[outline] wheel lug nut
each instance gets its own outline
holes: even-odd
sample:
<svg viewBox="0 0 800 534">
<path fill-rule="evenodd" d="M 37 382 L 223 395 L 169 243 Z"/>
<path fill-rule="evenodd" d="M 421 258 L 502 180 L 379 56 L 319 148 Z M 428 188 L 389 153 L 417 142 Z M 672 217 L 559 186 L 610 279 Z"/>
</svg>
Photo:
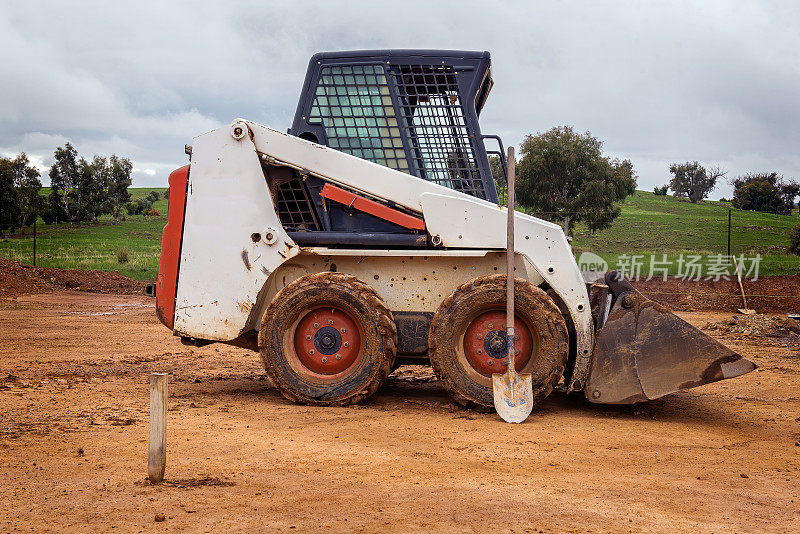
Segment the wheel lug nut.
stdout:
<svg viewBox="0 0 800 534">
<path fill-rule="evenodd" d="M 326 363 L 327 361 L 327 357 L 322 357 L 321 361 L 323 362 L 321 363 Z"/>
<path fill-rule="evenodd" d="M 346 333 L 346 327 L 345 329 L 344 327 L 340 329 L 341 334 L 342 333 Z"/>
<path fill-rule="evenodd" d="M 333 319 L 329 319 L 328 322 L 329 325 L 333 325 L 334 324 L 334 320 Z"/>
<path fill-rule="evenodd" d="M 492 359 L 488 359 L 487 362 L 487 364 L 491 366 L 492 364 L 493 366 L 493 361 Z"/>
<path fill-rule="evenodd" d="M 515 340 L 519 340 L 519 335 L 517 334 L 515 334 L 514 338 Z"/>
<path fill-rule="evenodd" d="M 478 349 L 477 352 L 478 354 L 482 354 L 482 349 Z"/>
<path fill-rule="evenodd" d="M 335 357 L 337 360 L 341 360 L 341 354 L 336 354 Z"/>
<path fill-rule="evenodd" d="M 519 350 L 515 350 L 515 352 L 514 350 L 515 356 L 519 356 L 520 352 Z"/>
<path fill-rule="evenodd" d="M 315 351 L 314 349 L 310 349 L 309 352 L 309 354 L 313 355 L 314 353 L 315 355 Z"/>
<path fill-rule="evenodd" d="M 343 344 L 343 345 L 345 348 L 349 347 L 349 342 L 345 341 Z"/>
<path fill-rule="evenodd" d="M 305 336 L 306 340 L 310 341 L 312 338 L 312 336 L 311 335 L 307 335 Z"/>
<path fill-rule="evenodd" d="M 488 323 L 487 327 L 490 329 L 493 329 L 493 323 Z"/>
<path fill-rule="evenodd" d="M 477 335 L 477 339 L 479 340 L 483 338 L 483 335 L 479 333 Z"/>
<path fill-rule="evenodd" d="M 315 322 L 313 325 L 314 328 L 319 328 L 320 324 L 319 326 L 319 323 Z"/>
</svg>

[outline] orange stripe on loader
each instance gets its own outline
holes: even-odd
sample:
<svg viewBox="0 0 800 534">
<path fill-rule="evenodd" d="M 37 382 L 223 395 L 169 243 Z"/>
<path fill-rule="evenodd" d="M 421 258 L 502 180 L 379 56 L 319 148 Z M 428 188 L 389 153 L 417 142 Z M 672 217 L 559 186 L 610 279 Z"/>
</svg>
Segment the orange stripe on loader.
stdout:
<svg viewBox="0 0 800 534">
<path fill-rule="evenodd" d="M 356 209 L 409 229 L 421 230 L 425 230 L 425 223 L 423 219 L 409 215 L 397 210 L 355 194 L 328 183 L 326 183 L 320 194 L 323 198 L 329 199 Z"/>
</svg>

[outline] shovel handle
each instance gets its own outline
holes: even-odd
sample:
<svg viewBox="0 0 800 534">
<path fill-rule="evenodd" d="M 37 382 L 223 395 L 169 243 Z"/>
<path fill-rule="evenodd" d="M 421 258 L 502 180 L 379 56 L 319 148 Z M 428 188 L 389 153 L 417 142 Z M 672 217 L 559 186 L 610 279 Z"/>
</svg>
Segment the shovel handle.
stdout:
<svg viewBox="0 0 800 534">
<path fill-rule="evenodd" d="M 744 308 L 743 309 L 747 310 L 748 308 L 744 290 L 743 289 L 743 285 L 741 279 L 741 272 L 735 256 L 731 256 L 733 260 L 735 267 L 737 276 L 738 284 L 739 285 L 743 300 L 743 304 Z"/>
<path fill-rule="evenodd" d="M 508 357 L 508 373 L 515 372 L 515 352 L 514 341 L 515 337 L 514 324 L 514 224 L 515 198 L 515 164 L 514 147 L 509 145 L 507 160 L 507 258 L 506 324 Z"/>
</svg>

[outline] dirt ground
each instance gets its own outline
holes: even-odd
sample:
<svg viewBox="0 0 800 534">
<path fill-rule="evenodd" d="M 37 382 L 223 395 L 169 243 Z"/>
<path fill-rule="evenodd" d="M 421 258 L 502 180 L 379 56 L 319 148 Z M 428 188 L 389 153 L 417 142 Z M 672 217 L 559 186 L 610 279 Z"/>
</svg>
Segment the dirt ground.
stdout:
<svg viewBox="0 0 800 534">
<path fill-rule="evenodd" d="M 193 348 L 185 347 L 154 319 L 153 301 L 144 296 L 88 293 L 60 290 L 0 299 L 0 531 L 269 531 L 614 532 L 800 532 L 800 347 L 795 336 L 774 338 L 738 328 L 730 313 L 680 313 L 761 366 L 754 373 L 631 407 L 601 406 L 556 393 L 522 425 L 506 425 L 495 415 L 454 409 L 426 367 L 401 367 L 368 403 L 350 408 L 312 408 L 288 403 L 269 385 L 255 353 L 222 345 Z M 156 486 L 147 483 L 148 377 L 152 371 L 169 371 L 168 456 L 166 483 Z"/>
<path fill-rule="evenodd" d="M 117 272 L 109 272 L 96 270 L 62 269 L 30 266 L 17 261 L 0 258 L 0 298 L 13 297 L 25 294 L 48 292 L 69 289 L 102 293 L 129 294 L 143 294 L 146 283 L 142 281 L 134 280 Z"/>
</svg>

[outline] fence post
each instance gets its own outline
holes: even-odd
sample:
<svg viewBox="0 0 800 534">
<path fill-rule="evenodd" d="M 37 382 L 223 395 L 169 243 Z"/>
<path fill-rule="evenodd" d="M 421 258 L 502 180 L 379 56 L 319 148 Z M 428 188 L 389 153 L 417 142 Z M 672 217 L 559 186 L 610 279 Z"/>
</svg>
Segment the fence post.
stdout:
<svg viewBox="0 0 800 534">
<path fill-rule="evenodd" d="M 166 430 L 167 408 L 167 373 L 152 373 L 150 379 L 150 416 L 149 439 L 148 474 L 149 480 L 153 483 L 160 483 L 164 477 L 166 462 Z"/>
<path fill-rule="evenodd" d="M 33 227 L 33 266 L 36 266 L 37 238 L 37 222 L 38 221 L 34 220 Z"/>
<path fill-rule="evenodd" d="M 728 218 L 728 225 L 727 246 L 727 256 L 730 257 L 731 255 L 731 215 L 732 211 L 733 210 L 729 209 Z"/>
</svg>

